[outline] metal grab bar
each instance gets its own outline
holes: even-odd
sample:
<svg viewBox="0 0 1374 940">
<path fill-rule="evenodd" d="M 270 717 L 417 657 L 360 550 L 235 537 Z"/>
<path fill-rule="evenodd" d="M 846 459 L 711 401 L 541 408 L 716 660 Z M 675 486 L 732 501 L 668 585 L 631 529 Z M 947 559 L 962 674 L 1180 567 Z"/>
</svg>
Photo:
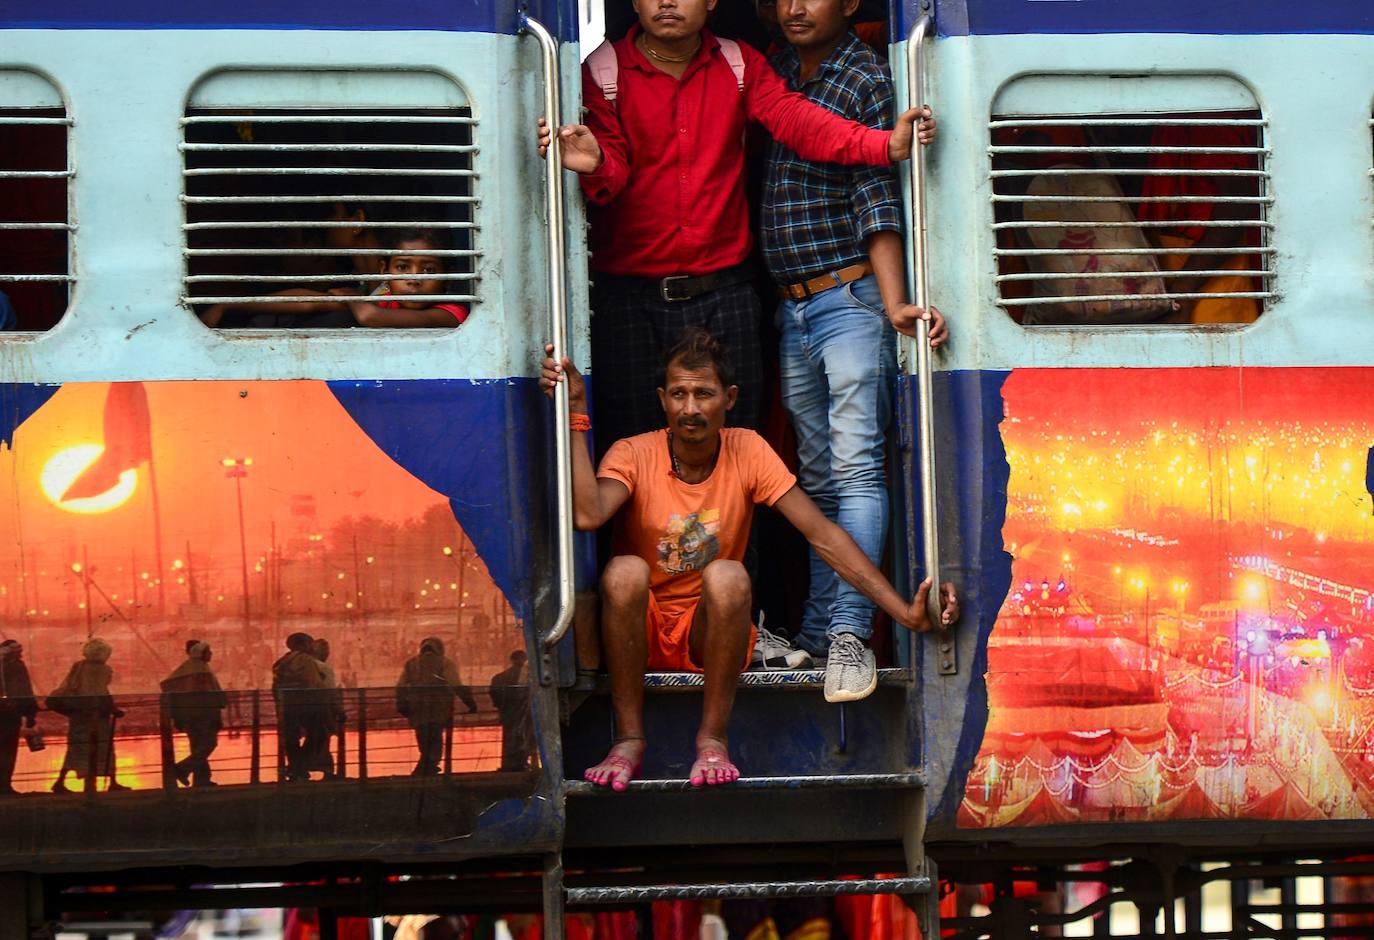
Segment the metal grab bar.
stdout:
<svg viewBox="0 0 1374 940">
<path fill-rule="evenodd" d="M 561 115 L 560 67 L 557 42 L 544 26 L 527 15 L 521 14 L 521 31 L 534 35 L 541 46 L 544 77 L 544 114 L 551 131 L 545 167 L 547 210 L 547 245 L 549 258 L 550 336 L 554 359 L 559 362 L 567 354 L 568 336 L 563 175 L 558 131 Z M 549 648 L 565 637 L 573 618 L 575 594 L 570 417 L 567 382 L 555 387 L 554 410 L 558 577 L 559 605 L 558 614 L 543 642 Z M 547 684 L 553 677 L 544 669 L 543 681 Z"/>
<path fill-rule="evenodd" d="M 940 625 L 940 576 L 938 526 L 936 515 L 936 478 L 935 474 L 932 354 L 929 343 L 929 321 L 917 320 L 917 335 L 914 341 L 918 395 L 918 424 L 916 445 L 919 449 L 923 552 L 927 575 L 933 581 L 926 605 L 931 624 L 938 629 Z M 913 303 L 923 308 L 929 305 L 928 279 L 929 273 L 925 192 L 925 149 L 913 136 L 913 151 L 909 164 L 911 189 Z M 906 76 L 909 107 L 916 107 L 925 104 L 925 42 L 933 22 L 928 15 L 922 15 L 909 33 L 906 54 Z M 953 645 L 942 641 L 939 664 L 941 674 L 954 672 Z"/>
</svg>

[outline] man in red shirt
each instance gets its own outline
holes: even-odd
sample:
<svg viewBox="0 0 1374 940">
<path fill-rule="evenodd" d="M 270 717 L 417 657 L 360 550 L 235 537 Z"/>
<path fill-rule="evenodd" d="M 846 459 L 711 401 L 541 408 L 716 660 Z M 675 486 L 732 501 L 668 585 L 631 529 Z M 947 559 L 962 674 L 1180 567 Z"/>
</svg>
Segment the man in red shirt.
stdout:
<svg viewBox="0 0 1374 940">
<path fill-rule="evenodd" d="M 755 503 L 772 505 L 798 529 L 831 567 L 903 626 L 919 633 L 932 627 L 925 606 L 931 583 L 924 582 L 911 602 L 901 597 L 853 539 L 819 510 L 766 442 L 750 429 L 722 428 L 739 392 L 722 345 L 698 327 L 687 330 L 665 354 L 657 395 L 668 426 L 615 442 L 595 472 L 582 434 L 589 428 L 585 385 L 570 360 L 543 359 L 541 386 L 551 398 L 558 383 L 566 380 L 575 436 L 572 450 L 575 523 L 580 530 L 594 530 L 615 517 L 614 555 L 602 574 L 602 639 L 608 667 L 618 737 L 606 758 L 583 775 L 591 782 L 623 791 L 639 768 L 646 749 L 643 709 L 645 669 L 704 672 L 703 709 L 689 778 L 693 786 L 725 784 L 740 776 L 727 751 L 727 727 L 739 673 L 747 666 L 751 644 L 751 582 L 742 562 Z M 941 621 L 948 626 L 959 617 L 953 586 L 942 584 Z"/>
<path fill-rule="evenodd" d="M 913 108 L 898 118 L 894 132 L 875 130 L 837 116 L 789 90 L 761 55 L 747 45 L 719 41 L 704 25 L 717 0 L 634 0 L 639 23 L 614 46 L 616 68 L 612 101 L 587 66 L 582 74 L 587 124 L 560 127 L 563 166 L 578 173 L 591 210 L 594 281 L 592 331 L 593 360 L 616 368 L 617 381 L 597 387 L 596 419 L 605 443 L 662 426 L 662 413 L 652 390 L 664 349 L 688 326 L 703 327 L 730 350 L 738 368 L 739 399 L 731 423 L 757 427 L 761 402 L 760 307 L 747 260 L 752 249 L 744 182 L 745 124 L 755 121 L 804 159 L 853 165 L 883 165 L 909 157 L 917 120 L 930 112 Z M 933 136 L 933 125 L 921 124 L 922 142 Z M 547 145 L 549 130 L 541 125 L 541 145 Z"/>
</svg>

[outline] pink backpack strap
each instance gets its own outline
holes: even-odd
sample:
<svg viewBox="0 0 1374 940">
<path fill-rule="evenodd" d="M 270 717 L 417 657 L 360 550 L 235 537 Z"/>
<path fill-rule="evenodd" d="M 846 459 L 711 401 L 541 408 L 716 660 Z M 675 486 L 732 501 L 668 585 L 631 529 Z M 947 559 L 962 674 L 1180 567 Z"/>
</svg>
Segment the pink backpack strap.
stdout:
<svg viewBox="0 0 1374 940">
<path fill-rule="evenodd" d="M 618 92 L 618 58 L 613 45 L 608 41 L 603 41 L 588 57 L 586 61 L 591 75 L 608 102 L 615 104 Z"/>
<path fill-rule="evenodd" d="M 718 38 L 719 45 L 723 56 L 731 68 L 736 78 L 739 91 L 743 93 L 744 87 L 745 62 L 738 43 L 733 39 Z"/>
</svg>

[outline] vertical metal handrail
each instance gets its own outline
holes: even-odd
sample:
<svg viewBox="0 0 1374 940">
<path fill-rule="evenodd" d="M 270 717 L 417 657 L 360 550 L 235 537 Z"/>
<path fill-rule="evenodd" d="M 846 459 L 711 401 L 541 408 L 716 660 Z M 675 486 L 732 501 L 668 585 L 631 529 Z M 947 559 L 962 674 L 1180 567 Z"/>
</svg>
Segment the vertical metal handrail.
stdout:
<svg viewBox="0 0 1374 940">
<path fill-rule="evenodd" d="M 561 122 L 560 66 L 558 44 L 546 27 L 522 13 L 520 30 L 536 36 L 541 48 L 544 77 L 544 115 L 551 132 L 545 167 L 550 308 L 550 340 L 555 361 L 560 361 L 567 354 L 568 336 L 564 199 L 560 141 L 557 132 Z M 554 403 L 556 513 L 559 608 L 558 614 L 544 640 L 545 646 L 553 646 L 564 637 L 573 619 L 575 592 L 570 418 L 567 383 L 561 383 L 555 388 Z"/>
<path fill-rule="evenodd" d="M 929 321 L 918 319 L 914 342 L 918 393 L 918 424 L 916 445 L 919 449 L 920 492 L 923 532 L 923 550 L 926 572 L 933 582 L 927 607 L 933 625 L 939 626 L 940 600 L 939 543 L 936 513 L 936 478 L 935 473 L 932 356 L 929 341 Z M 929 305 L 928 281 L 929 273 L 926 220 L 924 147 L 913 138 L 913 152 L 909 162 L 912 219 L 911 260 L 913 287 L 913 303 L 923 308 Z M 906 76 L 909 107 L 916 107 L 925 103 L 925 42 L 932 23 L 929 15 L 921 15 L 909 34 L 906 52 Z"/>
</svg>

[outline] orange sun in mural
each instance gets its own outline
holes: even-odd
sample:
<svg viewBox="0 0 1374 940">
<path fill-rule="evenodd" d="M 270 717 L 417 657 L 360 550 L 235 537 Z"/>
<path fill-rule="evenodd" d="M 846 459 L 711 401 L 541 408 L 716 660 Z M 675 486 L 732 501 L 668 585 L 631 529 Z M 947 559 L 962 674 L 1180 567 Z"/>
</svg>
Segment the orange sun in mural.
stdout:
<svg viewBox="0 0 1374 940">
<path fill-rule="evenodd" d="M 105 449 L 99 444 L 82 443 L 58 451 L 44 464 L 40 477 L 40 485 L 45 496 L 57 507 L 65 511 L 81 514 L 95 514 L 108 512 L 125 504 L 134 493 L 137 483 L 137 470 L 128 469 L 119 474 L 117 482 L 105 491 L 92 496 L 79 498 L 63 498 L 78 478 L 100 458 Z"/>
</svg>

